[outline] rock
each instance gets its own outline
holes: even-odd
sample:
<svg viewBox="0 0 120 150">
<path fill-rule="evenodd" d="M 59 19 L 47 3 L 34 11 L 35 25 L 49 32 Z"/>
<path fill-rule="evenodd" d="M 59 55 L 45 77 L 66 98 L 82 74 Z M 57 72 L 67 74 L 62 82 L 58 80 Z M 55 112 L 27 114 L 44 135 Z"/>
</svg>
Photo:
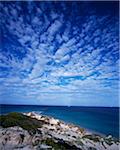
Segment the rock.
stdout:
<svg viewBox="0 0 120 150">
<path fill-rule="evenodd" d="M 40 150 L 52 149 L 52 146 L 44 145 L 46 144 L 42 144 L 39 146 Z"/>
<path fill-rule="evenodd" d="M 118 140 L 117 142 L 111 137 L 113 136 L 104 137 L 88 132 L 85 129 L 81 129 L 84 131 L 82 133 L 80 128 L 71 124 L 67 124 L 54 118 L 46 116 L 39 115 L 33 112 L 29 112 L 31 113 L 23 114 L 29 117 L 25 117 L 20 114 L 15 113 L 15 117 L 16 116 L 22 117 L 23 120 L 26 124 L 23 124 L 23 121 L 22 123 L 23 128 L 19 126 L 12 126 L 7 128 L 1 127 L 0 128 L 0 150 L 28 150 L 42 150 L 46 149 L 51 150 L 55 148 L 56 149 L 66 149 L 73 150 L 71 149 L 78 150 L 107 150 L 105 149 L 114 150 L 118 150 L 120 143 Z M 36 133 L 34 131 L 32 135 L 28 130 L 34 127 L 36 129 Z M 18 118 L 16 117 L 14 119 L 14 120 L 16 124 Z M 9 116 L 8 114 L 7 119 L 11 118 L 10 114 Z M 23 118 L 28 119 L 28 123 L 26 119 L 25 122 Z M 4 122 L 0 123 L 6 126 Z M 14 116 L 12 113 L 12 120 Z M 19 124 L 21 124 L 20 120 L 19 119 Z M 40 127 L 39 125 L 40 122 Z"/>
</svg>

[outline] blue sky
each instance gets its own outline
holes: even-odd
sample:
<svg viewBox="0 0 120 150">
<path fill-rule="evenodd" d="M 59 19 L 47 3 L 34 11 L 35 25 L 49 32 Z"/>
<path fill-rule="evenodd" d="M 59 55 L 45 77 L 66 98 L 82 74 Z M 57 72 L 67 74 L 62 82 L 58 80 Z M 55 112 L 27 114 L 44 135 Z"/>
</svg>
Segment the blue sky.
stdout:
<svg viewBox="0 0 120 150">
<path fill-rule="evenodd" d="M 21 104 L 56 105 L 104 106 L 118 106 L 118 89 L 119 75 L 118 71 L 119 59 L 118 35 L 119 31 L 118 24 L 118 3 L 116 2 L 73 2 L 34 2 L 31 1 L 27 2 L 1 2 L 0 5 L 1 12 L 0 16 L 1 20 L 0 26 L 1 30 L 0 51 L 0 104 Z"/>
</svg>

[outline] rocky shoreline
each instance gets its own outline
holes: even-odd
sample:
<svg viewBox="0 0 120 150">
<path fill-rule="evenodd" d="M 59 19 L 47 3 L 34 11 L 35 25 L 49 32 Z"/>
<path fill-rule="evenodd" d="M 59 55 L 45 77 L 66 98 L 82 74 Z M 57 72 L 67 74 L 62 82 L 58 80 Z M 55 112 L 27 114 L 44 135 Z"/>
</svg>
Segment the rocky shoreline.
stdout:
<svg viewBox="0 0 120 150">
<path fill-rule="evenodd" d="M 118 150 L 120 145 L 120 142 L 116 139 L 111 136 L 107 136 L 105 137 L 101 135 L 98 135 L 79 127 L 72 124 L 68 124 L 52 117 L 50 117 L 42 115 L 37 114 L 33 112 L 28 112 L 30 113 L 19 114 L 21 113 L 13 113 L 6 115 L 2 115 L 0 119 L 0 150 L 30 150 L 60 150 L 112 150 Z"/>
</svg>

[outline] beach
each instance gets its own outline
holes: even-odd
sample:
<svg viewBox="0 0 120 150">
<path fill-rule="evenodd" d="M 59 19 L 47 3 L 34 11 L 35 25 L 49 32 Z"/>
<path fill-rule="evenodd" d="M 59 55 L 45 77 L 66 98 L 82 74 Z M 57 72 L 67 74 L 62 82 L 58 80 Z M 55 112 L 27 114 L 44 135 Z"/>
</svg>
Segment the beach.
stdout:
<svg viewBox="0 0 120 150">
<path fill-rule="evenodd" d="M 37 114 L 34 112 L 31 112 L 27 113 L 22 113 L 24 114 L 18 113 L 11 113 L 7 115 L 2 115 L 4 119 L 1 119 L 0 137 L 0 149 L 12 150 L 13 149 L 23 149 L 27 150 L 42 149 L 51 149 L 55 150 L 59 149 L 61 150 L 65 149 L 70 150 L 100 150 L 107 150 L 105 149 L 114 150 L 118 150 L 120 144 L 118 140 L 114 138 L 110 135 L 108 136 L 104 136 L 97 134 L 91 132 L 83 128 L 81 128 L 75 125 L 66 123 L 58 119 L 51 117 L 43 115 Z M 11 126 L 10 118 L 12 114 L 12 124 Z M 5 117 L 6 116 L 7 116 L 6 120 L 7 119 L 9 118 L 9 122 L 6 122 Z M 14 126 L 14 121 L 18 123 L 17 126 Z M 23 122 L 26 121 L 22 125 L 21 121 Z M 19 121 L 17 119 L 18 117 Z M 7 124 L 8 126 L 5 125 Z"/>
</svg>

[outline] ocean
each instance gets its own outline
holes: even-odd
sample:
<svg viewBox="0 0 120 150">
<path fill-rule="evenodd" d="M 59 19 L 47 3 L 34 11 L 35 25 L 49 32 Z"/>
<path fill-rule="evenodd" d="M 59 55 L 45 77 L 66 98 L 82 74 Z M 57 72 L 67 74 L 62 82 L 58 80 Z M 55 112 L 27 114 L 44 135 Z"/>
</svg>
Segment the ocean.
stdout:
<svg viewBox="0 0 120 150">
<path fill-rule="evenodd" d="M 29 112 L 34 111 L 41 114 L 51 116 L 66 122 L 68 123 L 72 123 L 79 126 L 95 132 L 107 135 L 111 135 L 114 137 L 118 138 L 119 136 L 119 108 L 117 107 L 87 107 L 73 106 L 69 107 L 65 106 L 45 106 L 27 105 L 1 105 L 0 108 L 0 113 L 2 114 L 6 114 L 10 112 Z"/>
</svg>

